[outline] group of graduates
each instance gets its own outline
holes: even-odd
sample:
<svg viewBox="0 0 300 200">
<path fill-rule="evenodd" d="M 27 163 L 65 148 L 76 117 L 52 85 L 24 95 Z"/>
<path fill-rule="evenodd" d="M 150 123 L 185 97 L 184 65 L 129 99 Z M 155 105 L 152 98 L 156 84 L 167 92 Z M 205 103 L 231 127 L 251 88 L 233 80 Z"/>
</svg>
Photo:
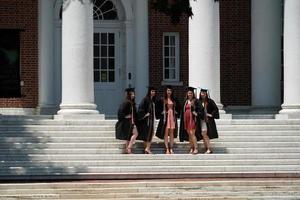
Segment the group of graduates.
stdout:
<svg viewBox="0 0 300 200">
<path fill-rule="evenodd" d="M 142 100 L 137 109 L 136 108 L 134 88 L 126 88 L 126 97 L 124 101 L 120 106 L 118 112 L 118 120 L 115 127 L 116 129 L 116 139 L 122 140 L 126 140 L 126 146 L 125 150 L 127 154 L 132 154 L 132 148 L 136 140 L 140 140 L 144 141 L 144 154 L 152 154 L 151 149 L 151 144 L 154 134 L 159 138 L 164 140 L 166 154 L 173 154 L 174 138 L 178 138 L 178 119 L 180 118 L 179 138 L 180 142 L 189 141 L 190 145 L 190 154 L 198 154 L 198 148 L 197 141 L 203 140 L 203 143 L 206 150 L 205 153 L 208 154 L 212 153 L 212 148 L 210 143 L 210 139 L 218 138 L 215 120 L 219 118 L 219 110 L 215 103 L 210 97 L 207 89 L 201 89 L 198 99 L 195 94 L 195 88 L 191 87 L 187 87 L 186 94 L 184 102 L 181 105 L 174 96 L 172 86 L 167 85 L 164 89 L 164 94 L 162 98 L 157 98 L 157 89 L 154 87 L 148 87 L 148 93 Z M 159 123 L 155 132 L 155 119 L 159 119 Z"/>
</svg>

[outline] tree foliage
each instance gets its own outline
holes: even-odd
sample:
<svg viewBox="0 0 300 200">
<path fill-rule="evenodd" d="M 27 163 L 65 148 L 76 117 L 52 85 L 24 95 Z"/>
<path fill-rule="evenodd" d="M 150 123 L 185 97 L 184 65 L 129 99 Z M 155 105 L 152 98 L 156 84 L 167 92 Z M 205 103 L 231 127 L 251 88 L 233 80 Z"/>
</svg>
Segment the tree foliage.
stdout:
<svg viewBox="0 0 300 200">
<path fill-rule="evenodd" d="M 182 15 L 185 14 L 189 17 L 190 17 L 193 15 L 191 6 L 190 5 L 189 0 L 150 0 L 151 7 L 156 10 L 160 12 L 164 13 L 170 17 L 173 24 L 178 24 Z"/>
</svg>

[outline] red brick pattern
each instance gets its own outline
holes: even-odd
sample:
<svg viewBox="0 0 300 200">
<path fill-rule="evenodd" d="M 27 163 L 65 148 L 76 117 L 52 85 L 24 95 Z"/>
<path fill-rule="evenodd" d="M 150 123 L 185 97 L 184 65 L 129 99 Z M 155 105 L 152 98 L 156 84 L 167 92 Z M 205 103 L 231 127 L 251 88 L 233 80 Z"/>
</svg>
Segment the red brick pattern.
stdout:
<svg viewBox="0 0 300 200">
<path fill-rule="evenodd" d="M 34 108 L 37 106 L 38 98 L 38 0 L 0 0 L 0 29 L 21 29 L 20 40 L 20 66 L 21 80 L 25 83 L 21 90 L 22 98 L 0 98 L 0 107 L 13 107 Z"/>
<path fill-rule="evenodd" d="M 224 106 L 233 105 L 246 106 L 251 104 L 251 0 L 220 0 L 220 29 L 221 69 L 221 101 Z"/>
<path fill-rule="evenodd" d="M 163 32 L 178 32 L 180 36 L 180 82 L 183 82 L 183 86 L 173 86 L 175 96 L 182 100 L 185 94 L 185 86 L 188 85 L 188 16 L 183 16 L 179 24 L 173 25 L 170 21 L 170 17 L 164 14 L 149 8 L 149 73 L 150 75 L 149 80 L 149 84 L 159 88 L 159 94 L 163 96 L 163 87 L 161 84 L 163 80 Z"/>
<path fill-rule="evenodd" d="M 220 0 L 220 15 L 221 71 L 221 101 L 225 106 L 232 105 L 251 105 L 251 0 Z M 38 101 L 38 0 L 0 0 L 0 28 L 22 29 L 21 36 L 20 53 L 21 81 L 25 81 L 21 91 L 23 96 L 20 98 L 0 98 L 0 107 L 13 107 L 36 108 Z M 149 79 L 150 85 L 158 87 L 161 95 L 163 86 L 161 84 L 163 77 L 163 32 L 179 32 L 180 36 L 180 81 L 183 82 L 183 86 L 174 86 L 176 96 L 182 99 L 184 95 L 184 89 L 188 82 L 188 16 L 183 16 L 180 23 L 176 25 L 170 24 L 170 17 L 149 8 Z"/>
</svg>

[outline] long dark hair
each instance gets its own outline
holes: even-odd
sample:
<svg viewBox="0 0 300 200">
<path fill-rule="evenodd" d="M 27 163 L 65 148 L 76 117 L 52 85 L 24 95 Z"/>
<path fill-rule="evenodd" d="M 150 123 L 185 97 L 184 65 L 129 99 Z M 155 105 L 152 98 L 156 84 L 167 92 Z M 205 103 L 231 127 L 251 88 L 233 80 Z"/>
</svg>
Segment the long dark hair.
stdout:
<svg viewBox="0 0 300 200">
<path fill-rule="evenodd" d="M 164 93 L 164 100 L 167 100 L 168 96 L 167 94 L 167 90 L 170 89 L 172 92 L 170 96 L 171 100 L 174 101 L 174 96 L 173 89 L 171 88 L 165 88 Z"/>
<path fill-rule="evenodd" d="M 209 98 L 208 95 L 207 91 L 206 93 L 205 91 L 206 95 L 205 99 L 204 100 L 201 96 L 201 91 L 199 95 L 199 100 L 202 101 L 203 101 L 207 102 Z"/>
<path fill-rule="evenodd" d="M 153 88 L 149 88 L 147 93 L 147 97 L 151 100 L 154 101 L 156 99 L 157 95 L 157 90 Z M 151 91 L 155 91 L 155 95 L 152 99 L 151 97 Z"/>
<path fill-rule="evenodd" d="M 195 106 L 196 96 L 194 92 L 192 90 L 193 96 L 191 102 L 191 106 L 194 107 Z M 188 94 L 188 93 L 190 90 L 186 92 L 185 101 L 185 103 L 188 99 L 189 101 Z"/>
<path fill-rule="evenodd" d="M 126 92 L 125 101 L 128 101 L 134 105 L 135 105 L 135 98 L 133 99 L 131 99 L 131 94 L 136 92 L 132 91 L 129 91 L 131 92 Z"/>
<path fill-rule="evenodd" d="M 192 90 L 193 96 L 192 100 L 195 100 L 196 98 L 196 96 L 194 92 Z M 186 93 L 185 99 L 188 100 L 188 92 L 190 91 L 189 89 Z"/>
</svg>

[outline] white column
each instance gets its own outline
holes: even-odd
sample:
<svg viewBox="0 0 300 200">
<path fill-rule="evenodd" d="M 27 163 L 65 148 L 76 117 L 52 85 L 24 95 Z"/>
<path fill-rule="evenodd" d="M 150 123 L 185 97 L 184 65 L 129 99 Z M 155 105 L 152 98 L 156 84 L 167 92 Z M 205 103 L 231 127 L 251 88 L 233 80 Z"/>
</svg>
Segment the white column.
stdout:
<svg viewBox="0 0 300 200">
<path fill-rule="evenodd" d="M 284 102 L 282 105 L 282 109 L 279 115 L 275 116 L 278 118 L 282 117 L 289 118 L 295 118 L 300 119 L 300 84 L 299 86 L 300 78 L 300 17 L 300 0 L 285 0 L 284 7 Z"/>
<path fill-rule="evenodd" d="M 62 102 L 60 106 L 61 110 L 57 113 L 60 115 L 93 114 L 99 114 L 94 103 L 94 93 L 93 70 L 93 3 L 89 0 L 73 0 L 71 1 L 64 1 L 63 9 L 62 28 Z"/>
<path fill-rule="evenodd" d="M 281 74 L 281 37 L 282 33 L 281 10 L 282 9 L 281 0 L 252 0 L 251 15 L 252 16 L 251 23 L 251 54 L 252 56 L 251 60 L 252 64 L 252 105 L 255 107 L 279 107 L 281 103 L 281 88 L 280 84 Z"/>
<path fill-rule="evenodd" d="M 136 70 L 135 77 L 136 99 L 139 103 L 143 96 L 145 96 L 149 82 L 149 40 L 148 25 L 149 27 L 148 18 L 148 0 L 136 0 L 135 3 L 136 3 L 135 8 L 135 41 L 135 64 Z"/>
<path fill-rule="evenodd" d="M 37 112 L 39 114 L 53 114 L 58 110 L 55 104 L 54 87 L 54 75 L 53 54 L 53 50 L 54 52 L 53 45 L 54 41 L 53 37 L 54 29 L 53 31 L 54 24 L 53 23 L 54 4 L 53 0 L 39 0 L 38 2 L 39 10 L 38 26 L 39 34 L 38 32 L 39 62 L 39 98 Z"/>
<path fill-rule="evenodd" d="M 193 10 L 194 15 L 190 18 L 189 23 L 189 86 L 208 88 L 210 93 L 211 98 L 214 99 L 220 110 L 220 113 L 226 113 L 222 109 L 223 107 L 220 101 L 220 55 L 219 12 L 219 2 L 214 0 L 206 0 L 196 1 L 190 0 L 190 3 Z"/>
<path fill-rule="evenodd" d="M 127 21 L 125 22 L 126 36 L 126 71 L 125 75 L 126 79 L 126 87 L 132 87 L 133 83 L 132 76 L 130 80 L 128 74 L 129 73 L 133 74 L 134 66 L 134 57 L 135 53 L 134 48 L 134 39 L 133 26 L 133 22 L 131 21 Z"/>
<path fill-rule="evenodd" d="M 226 112 L 223 110 L 223 106 L 221 103 L 221 98 L 220 79 L 221 79 L 220 74 L 220 18 L 219 1 L 214 1 L 214 18 L 215 27 L 214 25 L 215 31 L 215 44 L 214 48 L 215 60 L 215 85 L 214 89 L 215 89 L 214 99 L 216 103 L 220 110 L 220 113 L 224 114 Z"/>
</svg>

